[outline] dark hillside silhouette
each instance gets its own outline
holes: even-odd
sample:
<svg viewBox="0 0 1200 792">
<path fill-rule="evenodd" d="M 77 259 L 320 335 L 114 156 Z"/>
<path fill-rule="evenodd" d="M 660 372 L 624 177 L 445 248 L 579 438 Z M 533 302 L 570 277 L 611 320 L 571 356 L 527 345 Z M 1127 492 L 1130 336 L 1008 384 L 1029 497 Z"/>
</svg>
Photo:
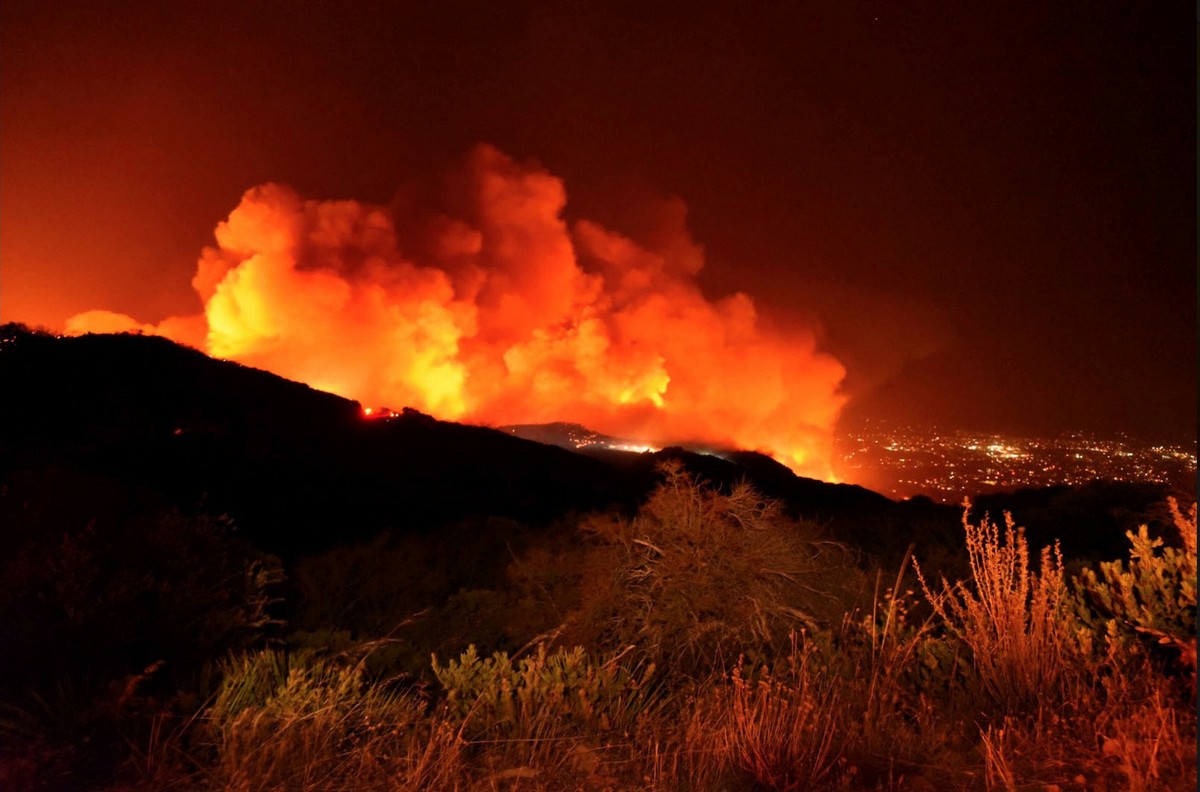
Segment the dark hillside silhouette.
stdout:
<svg viewBox="0 0 1200 792">
<path fill-rule="evenodd" d="M 364 420 L 359 404 L 261 371 L 211 358 L 161 338 L 132 335 L 92 335 L 62 339 L 9 326 L 0 356 L 0 382 L 4 382 L 0 420 L 4 473 L 59 464 L 157 490 L 180 507 L 230 514 L 244 532 L 267 550 L 285 557 L 372 535 L 379 530 L 423 531 L 472 516 L 495 515 L 542 525 L 566 514 L 609 508 L 631 511 L 656 483 L 656 464 L 664 458 L 681 458 L 702 478 L 724 487 L 747 478 L 808 516 L 827 517 L 846 509 L 885 509 L 891 502 L 865 490 L 800 479 L 764 456 L 743 453 L 727 460 L 671 449 L 655 454 L 604 453 L 586 456 L 486 428 L 439 421 L 409 409 L 389 419 Z"/>
<path fill-rule="evenodd" d="M 625 477 L 598 461 L 482 428 L 446 423 L 410 411 L 389 420 L 364 420 L 359 404 L 257 370 L 217 360 L 159 338 L 128 335 L 57 338 L 10 330 L 0 356 L 0 429 L 3 475 L 53 464 L 88 471 L 161 492 L 178 506 L 231 514 L 242 530 L 270 551 L 287 556 L 370 535 L 380 529 L 423 530 L 475 514 L 495 514 L 538 524 L 570 511 L 602 508 L 634 496 L 623 489 Z"/>
<path fill-rule="evenodd" d="M 498 517 L 543 527 L 566 515 L 611 508 L 630 514 L 658 482 L 657 465 L 665 459 L 679 459 L 701 480 L 725 488 L 746 479 L 765 495 L 782 501 L 789 512 L 826 526 L 832 535 L 882 559 L 899 558 L 909 543 L 956 542 L 960 509 L 919 499 L 898 503 L 861 487 L 804 479 L 763 454 L 738 450 L 712 456 L 677 448 L 642 454 L 591 447 L 580 453 L 516 437 L 508 432 L 441 421 L 408 409 L 390 418 L 366 420 L 358 403 L 249 367 L 218 360 L 158 337 L 131 335 L 53 336 L 10 324 L 0 328 L 0 473 L 5 479 L 52 466 L 151 490 L 177 508 L 230 515 L 243 533 L 264 550 L 288 558 L 371 537 L 381 529 L 423 533 L 470 518 Z M 1155 485 L 1097 484 L 1083 488 L 1055 488 L 979 498 L 977 508 L 997 515 L 1007 508 L 1028 525 L 1033 542 L 1056 534 L 1073 555 L 1115 558 L 1124 549 L 1124 531 L 1166 493 Z"/>
</svg>

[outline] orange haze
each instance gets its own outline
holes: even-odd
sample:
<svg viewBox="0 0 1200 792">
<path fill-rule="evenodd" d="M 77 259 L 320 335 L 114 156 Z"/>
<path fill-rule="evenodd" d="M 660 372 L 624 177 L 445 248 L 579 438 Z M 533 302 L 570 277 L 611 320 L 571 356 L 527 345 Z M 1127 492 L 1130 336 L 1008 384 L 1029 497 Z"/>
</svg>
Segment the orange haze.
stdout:
<svg viewBox="0 0 1200 792">
<path fill-rule="evenodd" d="M 204 302 L 204 314 L 146 325 L 121 314 L 93 310 L 68 319 L 68 333 L 138 331 L 165 335 L 219 357 L 253 366 L 373 405 L 410 406 L 442 418 L 489 424 L 576 421 L 597 431 L 650 443 L 693 442 L 763 450 L 802 474 L 830 478 L 830 434 L 844 401 L 838 390 L 845 372 L 838 360 L 819 351 L 812 332 L 772 333 L 762 326 L 751 298 L 741 293 L 709 301 L 694 281 L 703 264 L 703 250 L 688 235 L 682 202 L 666 205 L 653 240 L 638 242 L 583 219 L 569 226 L 562 216 L 566 200 L 563 181 L 536 166 L 516 162 L 491 146 L 478 146 L 448 185 L 447 210 L 428 212 L 344 201 L 305 200 L 287 187 L 270 183 L 251 189 L 215 232 L 216 246 L 203 249 L 192 284 Z"/>
</svg>

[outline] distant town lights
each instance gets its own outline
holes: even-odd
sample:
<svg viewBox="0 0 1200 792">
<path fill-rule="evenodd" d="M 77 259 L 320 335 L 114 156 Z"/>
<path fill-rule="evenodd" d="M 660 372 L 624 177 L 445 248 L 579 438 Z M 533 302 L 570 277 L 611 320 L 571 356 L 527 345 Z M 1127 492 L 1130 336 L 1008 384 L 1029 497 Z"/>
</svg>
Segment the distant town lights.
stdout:
<svg viewBox="0 0 1200 792">
<path fill-rule="evenodd" d="M 1081 433 L 1045 438 L 1011 438 L 998 435 L 978 436 L 967 432 L 926 434 L 918 428 L 874 424 L 838 442 L 848 445 L 841 453 L 841 462 L 848 479 L 896 496 L 930 495 L 946 502 L 957 502 L 963 495 L 978 494 L 989 489 L 1011 489 L 1066 484 L 1081 484 L 1097 479 L 1156 482 L 1195 487 L 1196 451 L 1180 446 L 1139 446 L 1128 437 L 1108 440 Z"/>
</svg>

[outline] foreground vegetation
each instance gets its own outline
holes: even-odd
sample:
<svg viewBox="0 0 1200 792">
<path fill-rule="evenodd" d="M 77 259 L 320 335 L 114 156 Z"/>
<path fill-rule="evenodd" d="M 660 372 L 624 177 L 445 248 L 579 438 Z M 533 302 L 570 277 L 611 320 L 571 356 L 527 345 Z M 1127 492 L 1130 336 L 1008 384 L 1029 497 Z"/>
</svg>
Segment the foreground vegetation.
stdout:
<svg viewBox="0 0 1200 792">
<path fill-rule="evenodd" d="M 1130 532 L 1127 557 L 1080 567 L 1052 547 L 1031 549 L 1020 527 L 963 509 L 964 560 L 938 561 L 945 548 L 913 548 L 896 569 L 870 569 L 863 558 L 744 486 L 723 493 L 703 486 L 678 466 L 665 466 L 661 485 L 634 516 L 594 515 L 521 546 L 424 610 L 412 610 L 422 593 L 446 586 L 446 573 L 418 540 L 386 536 L 305 559 L 288 570 L 242 543 L 223 522 L 172 514 L 170 533 L 131 519 L 116 538 L 128 558 L 118 574 L 101 561 L 95 531 L 67 537 L 45 557 L 13 556 L 7 563 L 0 617 L 28 614 L 14 645 L 3 712 L 0 787 L 9 788 L 380 790 L 589 789 L 1191 789 L 1196 784 L 1196 509 L 1170 504 L 1175 535 Z M 146 554 L 195 560 L 159 571 Z M 131 623 L 161 632 L 168 640 L 147 643 Z M 47 645 L 76 656 L 36 658 Z"/>
</svg>

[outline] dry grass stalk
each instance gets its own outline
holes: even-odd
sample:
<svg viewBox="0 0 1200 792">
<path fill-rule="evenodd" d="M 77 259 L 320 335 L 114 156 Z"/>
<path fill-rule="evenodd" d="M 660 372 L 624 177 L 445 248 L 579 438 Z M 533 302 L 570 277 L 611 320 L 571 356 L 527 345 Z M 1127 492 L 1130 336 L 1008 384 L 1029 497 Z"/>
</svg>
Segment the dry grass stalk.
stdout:
<svg viewBox="0 0 1200 792">
<path fill-rule="evenodd" d="M 1141 701 L 1115 702 L 1102 713 L 1097 723 L 1097 734 L 1102 755 L 1115 764 L 1129 790 L 1136 792 L 1147 790 L 1196 788 L 1196 744 L 1195 721 L 1185 717 L 1157 687 Z"/>
<path fill-rule="evenodd" d="M 1002 789 L 1008 792 L 1014 792 L 1017 788 L 1016 778 L 1007 756 L 1006 736 L 1005 727 L 988 727 L 980 731 L 980 751 L 984 760 L 986 789 Z"/>
<path fill-rule="evenodd" d="M 1062 566 L 1062 556 L 1058 547 L 1042 549 L 1037 572 L 1030 567 L 1030 554 L 1023 530 L 1006 513 L 1003 531 L 985 515 L 977 526 L 969 521 L 969 502 L 964 503 L 963 521 L 971 572 L 971 586 L 962 580 L 951 584 L 942 579 L 940 591 L 932 591 L 914 560 L 915 568 L 929 603 L 948 628 L 970 647 L 980 683 L 996 702 L 1010 709 L 1059 696 L 1072 663 L 1070 656 L 1074 628 Z"/>
<path fill-rule="evenodd" d="M 696 775 L 711 778 L 731 774 L 749 778 L 759 788 L 773 790 L 807 790 L 833 785 L 837 780 L 844 739 L 837 685 L 831 676 L 814 666 L 812 651 L 794 645 L 785 669 L 774 674 L 764 669 L 757 680 L 747 679 L 738 666 L 725 684 L 716 684 L 698 704 L 698 715 L 688 736 L 688 749 L 697 763 L 709 765 Z"/>
</svg>

